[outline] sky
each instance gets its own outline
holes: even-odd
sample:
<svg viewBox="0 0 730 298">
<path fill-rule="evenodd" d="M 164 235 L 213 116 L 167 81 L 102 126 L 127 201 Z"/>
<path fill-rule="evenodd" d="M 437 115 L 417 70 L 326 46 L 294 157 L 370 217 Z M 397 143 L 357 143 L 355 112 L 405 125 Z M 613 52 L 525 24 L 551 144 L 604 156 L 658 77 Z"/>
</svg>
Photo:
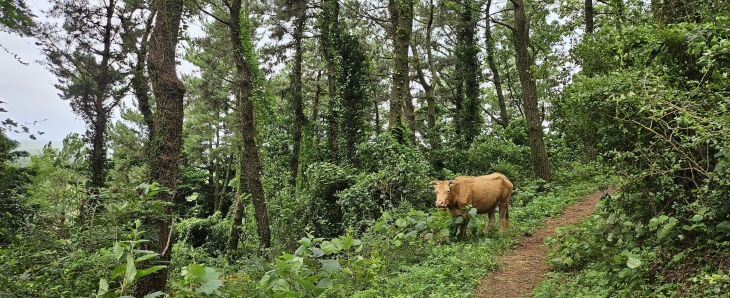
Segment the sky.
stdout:
<svg viewBox="0 0 730 298">
<path fill-rule="evenodd" d="M 0 120 L 11 119 L 16 122 L 28 125 L 32 132 L 43 131 L 43 135 L 35 134 L 39 141 L 32 141 L 27 134 L 8 133 L 9 137 L 22 143 L 45 143 L 52 142 L 56 144 L 60 143 L 67 134 L 72 133 L 82 134 L 86 131 L 84 121 L 73 113 L 68 101 L 61 100 L 54 86 L 55 78 L 37 61 L 42 59 L 41 52 L 35 44 L 35 39 L 27 37 L 23 38 L 0 31 L 0 44 L 13 54 L 17 54 L 22 60 L 30 64 L 26 66 L 20 63 L 10 54 L 0 47 L 0 101 L 6 102 L 0 106 L 7 110 L 7 113 L 0 113 Z M 26 2 L 38 16 L 40 8 L 48 7 L 48 3 L 44 0 L 30 0 Z M 41 121 L 36 124 L 31 123 Z"/>
<path fill-rule="evenodd" d="M 1 106 L 9 112 L 0 114 L 2 120 L 9 118 L 19 123 L 28 125 L 32 132 L 43 131 L 43 135 L 35 134 L 39 141 L 56 143 L 61 141 L 66 135 L 72 132 L 82 134 L 86 131 L 83 119 L 75 116 L 68 102 L 59 98 L 57 90 L 53 86 L 55 79 L 37 60 L 41 59 L 40 52 L 33 43 L 36 41 L 30 38 L 25 39 L 0 32 L 0 44 L 29 64 L 27 66 L 20 63 L 10 54 L 0 48 L 0 101 L 6 102 Z M 9 133 L 9 137 L 22 142 L 31 141 L 28 134 L 21 134 Z M 36 121 L 41 121 L 35 124 L 31 124 Z"/>
<path fill-rule="evenodd" d="M 28 144 L 33 148 L 52 142 L 55 147 L 61 143 L 64 137 L 71 133 L 85 134 L 86 128 L 83 119 L 74 114 L 68 101 L 60 99 L 58 91 L 54 86 L 56 79 L 39 61 L 43 59 L 40 49 L 35 45 L 36 39 L 29 37 L 22 38 L 17 35 L 0 32 L 0 44 L 8 50 L 0 49 L 0 101 L 6 103 L 0 105 L 8 113 L 0 113 L 0 121 L 10 118 L 14 121 L 28 126 L 37 138 L 36 142 L 31 140 L 29 134 L 7 133 L 10 138 L 21 142 L 21 149 Z M 49 0 L 26 0 L 26 4 L 31 8 L 40 21 L 47 21 L 40 9 L 50 8 Z M 198 68 L 186 61 L 181 61 L 182 63 L 178 68 L 178 73 L 192 73 Z M 187 33 L 194 37 L 202 35 L 203 31 L 197 23 L 192 23 Z M 24 65 L 17 61 L 13 55 L 14 53 L 23 61 L 30 65 Z M 118 110 L 113 114 L 113 118 L 118 118 Z M 38 131 L 45 132 L 39 136 Z"/>
</svg>

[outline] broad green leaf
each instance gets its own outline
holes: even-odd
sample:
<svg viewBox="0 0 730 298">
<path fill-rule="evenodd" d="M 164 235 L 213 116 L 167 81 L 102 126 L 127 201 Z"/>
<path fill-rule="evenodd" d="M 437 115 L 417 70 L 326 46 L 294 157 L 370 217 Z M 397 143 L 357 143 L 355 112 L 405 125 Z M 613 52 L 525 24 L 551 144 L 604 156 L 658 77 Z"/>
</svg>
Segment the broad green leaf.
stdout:
<svg viewBox="0 0 730 298">
<path fill-rule="evenodd" d="M 341 269 L 340 263 L 336 260 L 329 259 L 327 260 L 319 260 L 322 265 L 322 270 L 329 272 L 339 272 Z"/>
<path fill-rule="evenodd" d="M 126 266 L 124 265 L 118 265 L 114 270 L 112 273 L 111 278 L 111 279 L 115 279 L 125 272 L 126 268 Z"/>
<path fill-rule="evenodd" d="M 396 247 L 400 247 L 402 243 L 399 239 L 395 239 L 394 241 L 393 239 L 393 245 Z"/>
<path fill-rule="evenodd" d="M 406 220 L 402 218 L 398 218 L 395 222 L 395 225 L 400 228 L 407 226 L 407 222 Z"/>
<path fill-rule="evenodd" d="M 343 247 L 341 240 L 338 238 L 334 238 L 336 239 L 332 239 L 331 243 L 337 247 L 338 251 L 340 251 L 344 248 Z"/>
<path fill-rule="evenodd" d="M 272 290 L 277 291 L 288 291 L 290 290 L 290 286 L 287 280 L 283 278 L 278 278 L 280 279 L 277 279 L 272 288 Z"/>
<path fill-rule="evenodd" d="M 717 229 L 718 231 L 727 233 L 730 232 L 730 221 L 723 221 L 717 225 Z"/>
<path fill-rule="evenodd" d="M 119 242 L 115 242 L 114 247 L 114 255 L 117 262 L 121 261 L 122 256 L 124 253 L 124 251 Z"/>
<path fill-rule="evenodd" d="M 299 244 L 304 246 L 307 247 L 311 245 L 311 239 L 304 237 L 299 240 L 298 241 Z"/>
<path fill-rule="evenodd" d="M 640 266 L 641 266 L 642 262 L 637 256 L 633 255 L 629 257 L 626 264 L 630 269 L 634 269 Z"/>
<path fill-rule="evenodd" d="M 624 268 L 624 269 L 620 271 L 618 275 L 619 275 L 620 278 L 628 278 L 634 275 L 634 271 L 632 269 L 628 268 Z"/>
<path fill-rule="evenodd" d="M 316 288 L 316 286 L 311 282 L 305 279 L 301 278 L 296 278 L 295 280 L 302 286 L 303 286 L 305 290 L 310 291 L 314 291 Z"/>
<path fill-rule="evenodd" d="M 574 263 L 573 259 L 569 257 L 567 257 L 563 259 L 563 264 L 568 266 L 572 266 Z"/>
<path fill-rule="evenodd" d="M 347 250 L 353 246 L 355 241 L 353 237 L 349 235 L 345 235 L 345 236 L 340 237 L 342 248 L 343 250 Z"/>
<path fill-rule="evenodd" d="M 156 265 L 158 266 L 153 266 L 148 268 L 137 271 L 135 278 L 140 278 L 148 275 L 158 271 L 167 267 L 163 265 Z"/>
<path fill-rule="evenodd" d="M 387 231 L 387 225 L 384 224 L 382 225 L 376 230 L 380 233 L 385 234 Z"/>
<path fill-rule="evenodd" d="M 464 222 L 464 218 L 460 216 L 453 218 L 453 223 L 456 224 L 462 224 Z"/>
<path fill-rule="evenodd" d="M 696 222 L 702 221 L 703 220 L 703 216 L 698 214 L 696 215 L 694 215 L 692 219 L 691 220 L 691 221 Z"/>
<path fill-rule="evenodd" d="M 409 241 L 410 241 L 414 240 L 417 236 L 417 231 L 414 230 L 406 234 L 404 238 Z"/>
<path fill-rule="evenodd" d="M 132 282 L 136 276 L 137 272 L 135 265 L 134 260 L 131 254 L 127 254 L 127 264 L 125 274 L 125 278 L 128 282 Z"/>
<path fill-rule="evenodd" d="M 383 232 L 385 231 L 381 231 L 381 229 L 384 223 L 383 221 L 379 221 L 377 222 L 376 222 L 374 226 L 374 230 L 378 232 Z"/>
<path fill-rule="evenodd" d="M 99 287 L 98 291 L 97 296 L 100 296 L 105 294 L 109 292 L 109 286 L 106 280 L 107 279 L 101 278 L 99 282 Z"/>
<path fill-rule="evenodd" d="M 340 252 L 340 248 L 336 245 L 329 241 L 323 241 L 321 245 L 321 248 L 324 253 L 328 255 L 331 254 Z"/>
<path fill-rule="evenodd" d="M 314 247 L 311 248 L 312 256 L 315 258 L 321 257 L 321 256 L 325 255 L 324 251 L 321 249 Z"/>
<path fill-rule="evenodd" d="M 658 231 L 657 235 L 659 239 L 662 239 L 667 236 L 672 229 L 677 225 L 678 221 L 675 217 L 671 217 L 665 225 Z"/>
<path fill-rule="evenodd" d="M 311 253 L 311 250 L 310 250 L 305 247 L 306 246 L 300 245 L 294 253 L 294 255 L 298 256 L 302 256 L 302 255 Z"/>
<path fill-rule="evenodd" d="M 468 223 L 467 228 L 468 229 L 476 229 L 477 227 L 477 222 L 474 220 L 472 220 Z"/>
<path fill-rule="evenodd" d="M 222 285 L 223 287 L 223 282 L 220 280 L 216 279 L 214 280 L 210 280 L 204 283 L 199 287 L 194 290 L 199 293 L 209 294 L 213 294 L 214 292 L 218 292 L 218 290 Z"/>
<path fill-rule="evenodd" d="M 470 217 L 471 218 L 475 218 L 477 214 L 477 209 L 475 208 L 471 208 L 468 213 L 468 214 Z"/>
<path fill-rule="evenodd" d="M 272 287 L 272 282 L 274 278 L 271 274 L 268 273 L 264 275 L 259 282 L 260 285 L 266 290 Z"/>
<path fill-rule="evenodd" d="M 146 254 L 138 258 L 134 261 L 138 263 L 143 261 L 151 259 L 159 255 L 160 254 L 154 253 L 150 254 Z"/>
<path fill-rule="evenodd" d="M 334 283 L 332 279 L 330 278 L 324 278 L 318 282 L 317 285 L 318 288 L 328 288 L 332 287 Z"/>
<path fill-rule="evenodd" d="M 205 278 L 206 272 L 205 268 L 201 265 L 193 263 L 187 266 L 183 267 L 181 274 L 184 276 L 185 280 L 190 283 L 194 283 L 199 284 L 205 282 Z"/>
<path fill-rule="evenodd" d="M 145 298 L 153 298 L 160 297 L 165 295 L 166 294 L 160 291 L 156 291 L 156 292 L 151 293 L 144 296 L 142 297 Z"/>
</svg>

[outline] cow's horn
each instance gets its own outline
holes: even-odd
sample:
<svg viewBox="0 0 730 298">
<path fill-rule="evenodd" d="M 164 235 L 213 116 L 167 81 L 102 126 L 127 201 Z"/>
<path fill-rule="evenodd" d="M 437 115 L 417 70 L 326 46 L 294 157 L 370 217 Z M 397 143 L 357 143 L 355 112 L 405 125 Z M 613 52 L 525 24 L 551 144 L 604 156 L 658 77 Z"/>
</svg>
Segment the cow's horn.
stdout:
<svg viewBox="0 0 730 298">
<path fill-rule="evenodd" d="M 449 180 L 449 184 L 451 185 L 455 183 L 455 181 L 453 180 Z"/>
<path fill-rule="evenodd" d="M 436 185 L 437 183 L 437 181 L 432 181 L 428 183 L 431 185 Z"/>
</svg>

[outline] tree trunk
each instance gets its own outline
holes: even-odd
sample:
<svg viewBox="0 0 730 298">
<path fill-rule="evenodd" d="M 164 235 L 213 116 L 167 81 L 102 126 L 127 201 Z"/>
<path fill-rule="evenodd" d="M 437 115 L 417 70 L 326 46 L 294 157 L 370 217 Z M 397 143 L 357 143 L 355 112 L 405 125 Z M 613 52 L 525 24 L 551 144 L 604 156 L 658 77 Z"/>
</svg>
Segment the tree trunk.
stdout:
<svg viewBox="0 0 730 298">
<path fill-rule="evenodd" d="M 303 104 L 302 81 L 302 73 L 303 51 L 302 42 L 306 20 L 306 9 L 300 7 L 300 12 L 297 18 L 294 36 L 295 44 L 294 66 L 292 84 L 292 105 L 294 112 L 293 135 L 293 151 L 290 168 L 290 185 L 295 186 L 299 170 L 299 164 L 301 147 L 302 131 L 302 127 L 304 120 Z"/>
<path fill-rule="evenodd" d="M 589 34 L 594 32 L 594 17 L 593 4 L 592 0 L 585 0 L 585 30 L 586 34 Z"/>
<path fill-rule="evenodd" d="M 495 41 L 492 35 L 490 24 L 490 9 L 492 0 L 488 0 L 486 6 L 485 17 L 486 21 L 485 32 L 486 58 L 492 73 L 492 81 L 495 86 L 495 90 L 497 94 L 498 102 L 500 110 L 500 118 L 496 122 L 503 127 L 508 128 L 510 119 L 507 112 L 506 103 L 502 88 L 500 74 L 494 59 L 495 53 Z"/>
<path fill-rule="evenodd" d="M 148 63 L 150 78 L 157 106 L 154 123 L 153 148 L 154 155 L 151 167 L 151 178 L 163 186 L 175 191 L 178 173 L 178 162 L 180 157 L 183 116 L 183 100 L 186 89 L 183 83 L 177 76 L 176 69 L 175 52 L 183 8 L 183 0 L 158 0 L 153 3 L 153 8 L 157 13 L 154 29 L 150 37 Z M 165 264 L 169 263 L 171 247 L 170 238 L 171 234 L 172 206 L 165 206 L 162 217 L 155 220 L 158 230 L 158 241 L 154 250 L 159 253 L 160 263 Z M 152 292 L 165 290 L 168 276 L 168 269 L 163 269 L 144 277 L 139 281 L 136 292 L 137 296 L 143 296 Z M 173 202 L 173 193 L 160 192 L 157 196 L 162 202 Z"/>
<path fill-rule="evenodd" d="M 594 19 L 593 0 L 585 0 L 585 36 L 588 36 L 594 32 Z M 595 131 L 586 131 L 581 137 L 583 141 L 586 157 L 590 160 L 595 160 L 597 155 L 595 149 L 592 136 Z"/>
<path fill-rule="evenodd" d="M 94 188 L 100 188 L 104 187 L 105 166 L 106 160 L 105 136 L 107 117 L 102 105 L 101 112 L 97 111 L 97 118 L 93 123 L 92 149 L 90 161 L 91 177 L 91 186 Z M 96 102 L 100 104 L 102 103 Z"/>
<path fill-rule="evenodd" d="M 234 216 L 231 232 L 229 240 L 229 252 L 237 250 L 239 245 L 240 237 L 241 232 L 239 228 L 242 224 L 243 215 L 244 211 L 244 203 L 240 195 L 241 191 L 240 189 L 236 196 L 234 204 L 235 207 Z"/>
<path fill-rule="evenodd" d="M 149 37 L 152 30 L 152 23 L 156 15 L 156 10 L 152 9 L 145 23 L 145 29 L 140 41 L 140 45 L 136 53 L 136 62 L 132 68 L 131 87 L 136 98 L 137 99 L 138 107 L 145 123 L 149 139 L 146 145 L 149 157 L 149 148 L 154 130 L 154 120 L 150 102 L 149 93 L 150 92 L 149 79 L 146 74 L 146 66 L 148 47 Z"/>
<path fill-rule="evenodd" d="M 544 146 L 543 133 L 543 128 L 540 119 L 540 113 L 538 108 L 536 83 L 531 72 L 531 68 L 533 61 L 528 50 L 529 44 L 529 21 L 526 15 L 525 6 L 522 0 L 513 0 L 514 8 L 514 16 L 513 41 L 515 49 L 515 56 L 522 92 L 523 102 L 523 106 L 528 128 L 528 137 L 531 150 L 532 163 L 535 176 L 546 181 L 551 181 L 551 175 L 546 151 Z"/>
<path fill-rule="evenodd" d="M 229 8 L 230 14 L 229 27 L 233 49 L 234 63 L 236 67 L 237 79 L 236 98 L 240 115 L 240 125 L 243 147 L 241 162 L 242 177 L 247 182 L 252 198 L 260 243 L 259 249 L 270 247 L 270 231 L 265 196 L 260 178 L 261 166 L 255 137 L 256 133 L 254 123 L 253 103 L 250 97 L 253 90 L 253 71 L 251 67 L 257 64 L 246 60 L 253 57 L 246 57 L 246 47 L 252 47 L 250 43 L 249 23 L 245 14 L 242 10 L 242 0 L 234 0 Z M 242 27 L 248 31 L 243 32 Z M 253 48 L 247 49 L 253 52 Z"/>
<path fill-rule="evenodd" d="M 219 195 L 219 204 L 222 206 L 223 202 L 225 198 L 230 180 L 231 168 L 232 170 L 233 157 L 229 155 L 226 159 L 226 172 L 225 177 L 222 184 L 222 188 Z M 220 212 L 221 210 L 222 212 L 222 207 L 221 208 Z"/>
<path fill-rule="evenodd" d="M 413 23 L 413 10 L 414 5 L 412 0 L 389 0 L 388 10 L 390 14 L 391 28 L 391 37 L 393 42 L 394 56 L 394 66 L 392 78 L 392 83 L 389 122 L 389 130 L 401 125 L 404 110 L 407 125 L 411 132 L 408 139 L 415 140 L 415 116 L 409 86 L 409 76 L 408 53 L 411 39 Z"/>
<path fill-rule="evenodd" d="M 327 0 L 322 3 L 322 10 L 320 18 L 321 44 L 321 48 L 327 67 L 327 78 L 329 101 L 329 110 L 325 114 L 327 129 L 327 142 L 331 161 L 336 163 L 339 160 L 338 155 L 338 145 L 339 134 L 338 119 L 339 99 L 337 87 L 336 59 L 337 55 L 336 44 L 339 44 L 339 3 L 335 0 Z"/>
<path fill-rule="evenodd" d="M 474 139 L 480 134 L 483 121 L 481 116 L 482 106 L 479 96 L 479 82 L 481 70 L 479 66 L 476 30 L 477 19 L 474 15 L 475 5 L 475 1 L 470 0 L 464 2 L 459 13 L 459 26 L 456 32 L 457 44 L 453 54 L 456 58 L 455 71 L 455 75 L 457 79 L 456 86 L 456 95 L 453 100 L 456 110 L 454 118 L 455 131 L 458 139 L 455 147 L 461 149 L 468 149 L 471 145 Z"/>
</svg>

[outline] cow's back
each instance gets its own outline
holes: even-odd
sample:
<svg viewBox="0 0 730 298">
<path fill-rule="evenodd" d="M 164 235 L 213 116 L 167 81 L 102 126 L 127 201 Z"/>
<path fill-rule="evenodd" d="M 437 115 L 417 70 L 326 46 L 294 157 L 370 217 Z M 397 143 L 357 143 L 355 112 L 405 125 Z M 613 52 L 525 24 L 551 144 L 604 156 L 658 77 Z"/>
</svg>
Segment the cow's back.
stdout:
<svg viewBox="0 0 730 298">
<path fill-rule="evenodd" d="M 506 176 L 499 173 L 494 173 L 489 175 L 475 177 L 473 176 L 464 176 L 455 178 L 455 184 L 452 190 L 453 199 L 456 206 L 459 209 L 468 204 L 477 209 L 479 213 L 485 213 L 494 210 L 499 203 L 503 200 L 509 199 L 513 186 Z"/>
</svg>

